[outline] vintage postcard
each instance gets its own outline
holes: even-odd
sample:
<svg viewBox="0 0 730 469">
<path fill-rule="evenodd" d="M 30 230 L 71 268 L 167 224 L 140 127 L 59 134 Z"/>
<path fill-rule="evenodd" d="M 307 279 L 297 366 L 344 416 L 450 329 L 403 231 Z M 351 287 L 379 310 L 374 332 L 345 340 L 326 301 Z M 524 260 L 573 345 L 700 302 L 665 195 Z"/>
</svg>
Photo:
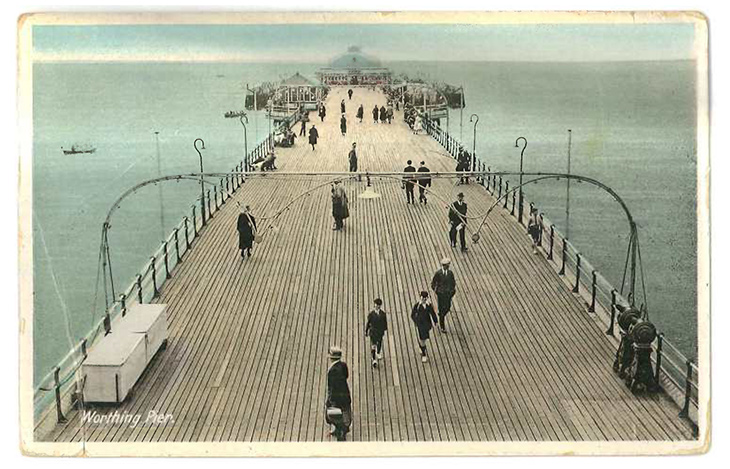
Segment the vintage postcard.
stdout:
<svg viewBox="0 0 730 469">
<path fill-rule="evenodd" d="M 21 447 L 27 455 L 114 456 L 348 456 L 577 454 L 688 454 L 705 452 L 710 443 L 708 41 L 706 18 L 696 12 L 538 13 L 413 12 L 393 13 L 210 13 L 30 14 L 19 19 L 20 153 Z"/>
</svg>

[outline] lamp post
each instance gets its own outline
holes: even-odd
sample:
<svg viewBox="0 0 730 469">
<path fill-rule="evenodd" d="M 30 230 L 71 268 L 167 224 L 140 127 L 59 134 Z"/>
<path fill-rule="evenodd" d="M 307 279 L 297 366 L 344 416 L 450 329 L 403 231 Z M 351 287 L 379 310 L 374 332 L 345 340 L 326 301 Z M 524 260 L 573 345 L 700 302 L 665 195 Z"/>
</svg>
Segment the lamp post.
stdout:
<svg viewBox="0 0 730 469">
<path fill-rule="evenodd" d="M 519 148 L 519 140 L 524 140 L 524 144 L 521 151 L 520 156 L 520 175 L 519 182 L 520 186 L 519 193 L 518 223 L 522 223 L 523 206 L 523 193 L 522 189 L 523 177 L 523 159 L 524 153 L 528 143 L 526 137 L 517 137 L 515 144 L 515 148 Z"/>
<path fill-rule="evenodd" d="M 245 113 L 239 119 L 243 127 L 244 131 L 244 157 L 245 171 L 248 171 L 249 167 L 247 147 L 247 129 L 246 124 L 248 123 L 248 119 Z M 244 121 L 245 118 L 245 123 Z"/>
<path fill-rule="evenodd" d="M 202 226 L 206 226 L 206 215 L 205 196 L 203 174 L 203 162 L 202 155 L 200 150 L 204 150 L 205 146 L 204 141 L 200 138 L 194 139 L 194 147 L 199 156 L 201 177 L 200 175 L 201 195 L 201 214 Z M 202 144 L 201 148 L 196 147 L 198 142 Z"/>
<path fill-rule="evenodd" d="M 472 114 L 470 117 L 470 122 L 474 122 L 473 131 L 473 148 L 471 162 L 471 168 L 470 168 L 473 172 L 473 168 L 476 163 L 475 144 L 476 146 L 476 127 L 478 123 L 480 117 L 476 114 Z"/>
</svg>

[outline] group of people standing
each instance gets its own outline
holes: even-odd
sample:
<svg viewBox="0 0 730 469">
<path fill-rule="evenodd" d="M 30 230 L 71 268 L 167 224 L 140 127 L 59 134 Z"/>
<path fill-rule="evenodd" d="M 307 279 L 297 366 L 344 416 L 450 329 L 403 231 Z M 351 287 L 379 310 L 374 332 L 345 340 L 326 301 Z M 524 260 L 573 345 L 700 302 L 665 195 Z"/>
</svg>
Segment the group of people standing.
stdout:
<svg viewBox="0 0 730 469">
<path fill-rule="evenodd" d="M 372 110 L 373 121 L 376 125 L 379 121 L 382 125 L 387 122 L 388 124 L 392 123 L 394 112 L 392 106 L 389 106 L 386 110 L 386 107 L 381 105 L 379 108 L 376 104 Z"/>
<path fill-rule="evenodd" d="M 438 315 L 434 308 L 428 291 L 421 291 L 419 298 L 412 306 L 410 316 L 416 335 L 422 363 L 428 362 L 427 345 L 433 329 L 437 326 L 441 333 L 446 334 L 446 318 L 451 308 L 452 300 L 456 292 L 456 282 L 454 274 L 450 269 L 450 259 L 444 258 L 441 262 L 441 268 L 436 271 L 431 282 L 431 289 L 435 292 L 437 299 Z M 330 435 L 335 436 L 338 441 L 345 441 L 353 420 L 352 409 L 352 398 L 348 384 L 349 372 L 348 366 L 342 359 L 343 352 L 339 346 L 332 345 L 327 353 L 331 363 L 327 372 L 327 390 L 325 404 L 325 420 L 331 427 Z M 383 341 L 388 329 L 388 315 L 383 308 L 383 300 L 378 297 L 373 300 L 373 309 L 368 313 L 365 325 L 365 337 L 369 338 L 371 364 L 373 369 L 377 369 L 383 357 Z"/>
</svg>

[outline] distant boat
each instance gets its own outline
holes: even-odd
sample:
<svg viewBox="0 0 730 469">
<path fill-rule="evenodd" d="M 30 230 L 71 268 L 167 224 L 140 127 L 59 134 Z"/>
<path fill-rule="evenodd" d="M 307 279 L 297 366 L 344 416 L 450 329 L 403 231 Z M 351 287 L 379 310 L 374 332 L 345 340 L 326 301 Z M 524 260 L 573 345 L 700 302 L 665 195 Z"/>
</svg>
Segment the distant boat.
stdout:
<svg viewBox="0 0 730 469">
<path fill-rule="evenodd" d="M 222 74 L 218 74 L 217 73 L 216 78 L 222 78 L 226 76 Z"/>
<path fill-rule="evenodd" d="M 95 153 L 96 149 L 95 147 L 90 146 L 72 145 L 71 148 L 67 150 L 62 147 L 62 150 L 65 155 L 82 154 L 91 154 Z"/>
<path fill-rule="evenodd" d="M 224 114 L 225 119 L 226 118 L 234 118 L 244 116 L 246 115 L 245 111 L 229 111 Z"/>
</svg>

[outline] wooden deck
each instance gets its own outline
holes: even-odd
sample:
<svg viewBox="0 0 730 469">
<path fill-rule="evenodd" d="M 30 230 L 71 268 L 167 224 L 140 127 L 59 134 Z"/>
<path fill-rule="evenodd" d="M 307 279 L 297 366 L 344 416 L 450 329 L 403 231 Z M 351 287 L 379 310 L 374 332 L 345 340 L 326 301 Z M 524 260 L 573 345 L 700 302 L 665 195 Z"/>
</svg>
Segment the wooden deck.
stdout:
<svg viewBox="0 0 730 469">
<path fill-rule="evenodd" d="M 692 440 L 690 427 L 677 417 L 678 408 L 663 395 L 634 397 L 611 370 L 615 347 L 543 256 L 532 254 L 529 237 L 502 209 L 492 214 L 479 242 L 465 254 L 449 247 L 447 208 L 433 196 L 427 206 L 405 204 L 405 194 L 396 181 L 374 179 L 374 189 L 383 196 L 373 200 L 357 199 L 366 182 L 346 182 L 351 212 L 343 232 L 333 231 L 328 186 L 297 202 L 275 222 L 277 229 L 255 248 L 253 259 L 241 260 L 237 249 L 236 204 L 228 203 L 218 212 L 162 289 L 159 302 L 168 304 L 170 339 L 168 348 L 160 353 L 137 384 L 132 396 L 118 408 L 95 408 L 99 413 L 142 414 L 143 421 L 150 411 L 173 414 L 174 421 L 163 425 L 82 425 L 80 412 L 72 412 L 66 425 L 58 425 L 48 438 L 58 441 L 329 441 L 323 406 L 326 391 L 327 349 L 333 343 L 341 346 L 350 369 L 354 419 L 349 441 Z M 347 101 L 348 135 L 340 136 L 338 109 L 346 89 L 334 89 L 327 102 L 329 113 L 324 123 L 316 122 L 321 138 L 315 152 L 300 137 L 294 148 L 277 150 L 279 171 L 346 171 L 350 144 L 357 141 L 361 171 L 401 171 L 407 159 L 424 160 L 433 171 L 453 171 L 454 161 L 427 135 L 413 135 L 398 114 L 392 125 L 373 124 L 369 114 L 374 104 L 386 101 L 381 93 L 357 88 L 352 101 Z M 430 362 L 422 363 L 409 313 L 421 290 L 426 289 L 443 256 L 451 256 L 458 289 L 449 318 L 450 334 L 434 333 L 429 344 Z M 234 195 L 235 199 L 251 205 L 256 217 L 269 215 L 301 193 L 327 179 L 300 178 L 283 181 L 250 180 Z M 390 325 L 379 370 L 370 367 L 369 340 L 364 335 L 364 321 L 375 297 L 382 297 Z M 465 192 L 471 215 L 484 212 L 494 199 L 479 185 L 455 186 L 455 180 L 437 179 L 432 189 L 445 200 L 454 200 L 456 192 Z M 366 109 L 362 125 L 353 116 L 360 102 Z"/>
</svg>

